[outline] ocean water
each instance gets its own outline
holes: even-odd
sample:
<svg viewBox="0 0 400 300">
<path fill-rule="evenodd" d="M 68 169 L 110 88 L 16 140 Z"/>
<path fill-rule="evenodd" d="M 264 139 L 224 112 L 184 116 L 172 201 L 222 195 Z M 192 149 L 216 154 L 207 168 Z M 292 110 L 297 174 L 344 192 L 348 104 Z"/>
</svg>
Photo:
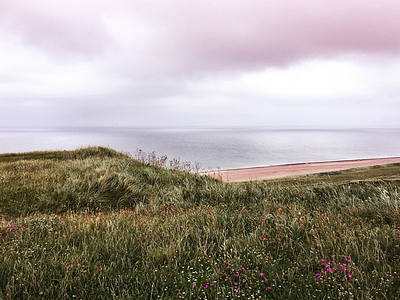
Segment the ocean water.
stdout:
<svg viewBox="0 0 400 300">
<path fill-rule="evenodd" d="M 223 169 L 273 165 L 290 163 L 385 157 L 400 156 L 400 129 L 301 129 L 256 128 L 121 128 L 88 127 L 84 128 L 58 128 L 26 129 L 0 128 L 0 153 L 11 153 L 44 150 L 70 150 L 91 145 L 102 145 L 121 151 L 133 153 L 138 149 L 148 152 L 155 151 L 158 156 L 167 155 L 169 159 L 175 158 L 183 162 L 200 163 L 203 168 L 219 168 Z"/>
</svg>

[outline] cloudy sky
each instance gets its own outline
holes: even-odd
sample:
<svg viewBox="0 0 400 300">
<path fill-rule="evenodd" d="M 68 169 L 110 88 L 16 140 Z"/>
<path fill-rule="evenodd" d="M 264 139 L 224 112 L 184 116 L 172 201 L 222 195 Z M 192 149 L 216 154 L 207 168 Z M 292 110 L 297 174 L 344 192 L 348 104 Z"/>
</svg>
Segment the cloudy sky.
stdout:
<svg viewBox="0 0 400 300">
<path fill-rule="evenodd" d="M 338 126 L 400 127 L 400 2 L 396 0 L 198 0 L 67 0 L 0 0 L 0 127 L 87 126 L 267 126 L 321 127 Z"/>
</svg>

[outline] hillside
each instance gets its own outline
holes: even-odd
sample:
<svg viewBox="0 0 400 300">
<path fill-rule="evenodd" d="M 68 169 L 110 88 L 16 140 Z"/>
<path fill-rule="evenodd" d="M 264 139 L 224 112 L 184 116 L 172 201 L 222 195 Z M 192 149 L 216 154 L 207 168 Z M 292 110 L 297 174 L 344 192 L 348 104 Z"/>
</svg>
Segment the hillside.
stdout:
<svg viewBox="0 0 400 300">
<path fill-rule="evenodd" d="M 237 299 L 328 299 L 395 299 L 400 297 L 399 256 L 400 226 L 399 165 L 390 165 L 332 173 L 241 183 L 226 183 L 207 176 L 176 170 L 166 169 L 139 162 L 125 154 L 103 147 L 91 147 L 72 151 L 39 152 L 0 155 L 0 299 Z"/>
</svg>

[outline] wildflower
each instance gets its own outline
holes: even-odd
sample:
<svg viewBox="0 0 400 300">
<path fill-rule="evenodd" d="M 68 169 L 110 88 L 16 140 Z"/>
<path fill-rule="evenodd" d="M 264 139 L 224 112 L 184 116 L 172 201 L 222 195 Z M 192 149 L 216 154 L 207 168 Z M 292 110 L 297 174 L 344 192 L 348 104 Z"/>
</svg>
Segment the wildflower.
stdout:
<svg viewBox="0 0 400 300">
<path fill-rule="evenodd" d="M 265 279 L 266 282 L 268 282 L 268 279 Z"/>
<path fill-rule="evenodd" d="M 260 272 L 260 276 L 263 276 L 265 274 L 261 273 Z"/>
<path fill-rule="evenodd" d="M 238 283 L 234 282 L 234 285 L 238 285 Z"/>
<path fill-rule="evenodd" d="M 195 283 L 192 287 L 193 289 L 195 287 Z"/>
<path fill-rule="evenodd" d="M 349 278 L 353 277 L 352 276 L 352 274 L 348 274 Z"/>
<path fill-rule="evenodd" d="M 268 286 L 268 290 L 271 290 L 273 288 L 269 287 Z"/>
<path fill-rule="evenodd" d="M 218 269 L 218 271 L 219 273 L 220 269 Z"/>
<path fill-rule="evenodd" d="M 206 285 L 205 288 L 208 288 L 208 285 Z"/>
<path fill-rule="evenodd" d="M 283 211 L 282 210 L 282 208 L 279 208 L 279 212 Z"/>
</svg>

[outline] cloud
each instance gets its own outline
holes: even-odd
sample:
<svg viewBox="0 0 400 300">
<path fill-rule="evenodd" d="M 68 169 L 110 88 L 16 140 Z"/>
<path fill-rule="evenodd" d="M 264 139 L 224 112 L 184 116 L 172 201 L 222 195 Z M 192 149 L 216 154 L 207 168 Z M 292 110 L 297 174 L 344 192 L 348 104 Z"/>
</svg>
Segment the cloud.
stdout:
<svg viewBox="0 0 400 300">
<path fill-rule="evenodd" d="M 111 37 L 105 29 L 102 19 L 102 13 L 96 10 L 95 1 L 70 1 L 66 2 L 58 1 L 48 1 L 40 0 L 36 1 L 18 0 L 2 1 L 2 8 L 0 11 L 0 25 L 5 29 L 12 32 L 20 38 L 25 44 L 40 48 L 58 56 L 67 57 L 71 55 L 87 56 L 98 55 L 102 53 L 109 42 Z"/>
<path fill-rule="evenodd" d="M 397 0 L 366 1 L 256 0 L 243 1 L 235 0 L 178 0 L 162 1 L 134 0 L 99 1 L 87 0 L 51 1 L 6 0 L 1 3 L 0 18 L 0 108 L 0 120 L 17 124 L 23 120 L 26 124 L 137 125 L 208 125 L 329 124 L 336 122 L 361 123 L 399 124 L 395 115 L 399 112 L 400 83 L 397 75 L 400 64 L 400 7 Z M 51 119 L 42 116 L 53 115 Z"/>
<path fill-rule="evenodd" d="M 351 52 L 385 52 L 398 54 L 400 49 L 400 41 L 398 37 L 400 30 L 400 7 L 396 1 L 388 0 L 378 2 L 369 0 L 340 2 L 329 0 L 321 2 L 309 1 L 285 1 L 278 0 L 264 1 L 260 0 L 248 1 L 206 1 L 170 1 L 166 4 L 147 2 L 151 4 L 142 4 L 142 12 L 146 13 L 152 24 L 162 31 L 164 39 L 160 43 L 160 52 L 166 54 L 178 53 L 192 62 L 197 63 L 195 67 L 214 69 L 229 69 L 262 68 L 270 65 L 279 66 L 291 63 L 295 61 L 312 57 L 322 57 Z"/>
</svg>

